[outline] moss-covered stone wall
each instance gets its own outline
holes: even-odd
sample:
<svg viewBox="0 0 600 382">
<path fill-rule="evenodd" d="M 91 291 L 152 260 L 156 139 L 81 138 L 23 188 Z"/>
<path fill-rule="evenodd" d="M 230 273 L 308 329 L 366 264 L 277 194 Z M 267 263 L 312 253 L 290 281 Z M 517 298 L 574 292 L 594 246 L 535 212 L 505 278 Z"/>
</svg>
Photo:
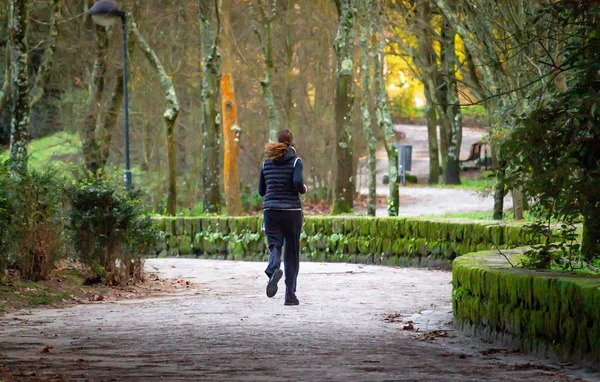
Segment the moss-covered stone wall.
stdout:
<svg viewBox="0 0 600 382">
<path fill-rule="evenodd" d="M 353 262 L 392 265 L 449 267 L 453 259 L 466 253 L 495 248 L 510 248 L 528 243 L 532 240 L 524 234 L 520 226 L 489 222 L 458 220 L 428 220 L 422 219 L 355 217 L 306 217 L 301 238 L 302 256 L 303 261 Z M 262 216 L 248 217 L 225 217 L 157 218 L 160 227 L 165 233 L 165 239 L 158 251 L 160 256 L 195 256 L 205 258 L 263 261 L 267 258 L 265 235 L 262 231 Z"/>
<path fill-rule="evenodd" d="M 489 339 L 515 344 L 526 352 L 549 353 L 571 361 L 582 361 L 586 363 L 600 363 L 600 277 L 590 275 L 543 272 L 510 267 L 497 251 L 486 251 L 465 255 L 453 262 L 453 309 L 456 323 L 462 328 Z M 506 251 L 513 263 L 518 262 L 521 250 Z"/>
</svg>

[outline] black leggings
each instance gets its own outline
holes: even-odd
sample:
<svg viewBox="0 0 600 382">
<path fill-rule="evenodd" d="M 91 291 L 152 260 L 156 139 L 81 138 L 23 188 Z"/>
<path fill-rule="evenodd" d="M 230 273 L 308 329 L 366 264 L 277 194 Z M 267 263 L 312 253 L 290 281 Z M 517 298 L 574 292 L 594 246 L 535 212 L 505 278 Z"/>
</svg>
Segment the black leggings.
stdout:
<svg viewBox="0 0 600 382">
<path fill-rule="evenodd" d="M 264 223 L 270 254 L 268 262 L 268 266 L 265 272 L 270 279 L 275 270 L 280 269 L 281 263 L 282 247 L 284 247 L 285 283 L 286 283 L 287 293 L 295 293 L 296 289 L 296 282 L 299 269 L 300 237 L 303 221 L 303 215 L 301 210 L 264 210 Z"/>
</svg>

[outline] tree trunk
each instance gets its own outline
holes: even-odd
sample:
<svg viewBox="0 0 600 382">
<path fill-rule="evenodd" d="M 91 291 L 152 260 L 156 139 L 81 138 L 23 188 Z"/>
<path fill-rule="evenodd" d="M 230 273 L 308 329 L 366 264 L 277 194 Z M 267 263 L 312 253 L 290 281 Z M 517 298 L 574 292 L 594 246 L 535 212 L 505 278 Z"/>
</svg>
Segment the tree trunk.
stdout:
<svg viewBox="0 0 600 382">
<path fill-rule="evenodd" d="M 379 34 L 376 47 L 372 47 L 375 51 L 375 75 L 377 100 L 376 113 L 379 130 L 384 132 L 385 137 L 384 141 L 388 158 L 389 174 L 389 188 L 388 211 L 388 216 L 397 216 L 399 209 L 398 154 L 396 143 L 396 138 L 389 110 L 387 93 L 383 70 L 385 62 L 385 45 L 386 45 L 384 33 L 384 9 L 380 0 L 376 8 L 377 15 L 373 18 L 376 24 Z M 374 33 L 375 31 L 372 24 L 371 32 Z M 373 43 L 376 39 L 372 39 Z"/>
<path fill-rule="evenodd" d="M 30 94 L 30 108 L 33 108 L 42 98 L 44 94 L 44 89 L 54 57 L 56 51 L 58 31 L 58 23 L 61 13 L 61 0 L 52 0 L 52 7 L 50 21 L 50 28 L 48 32 L 48 38 L 42 60 L 37 72 L 33 87 Z"/>
<path fill-rule="evenodd" d="M 16 176 L 27 172 L 27 152 L 28 132 L 30 116 L 30 106 L 28 71 L 28 41 L 27 37 L 29 5 L 27 0 L 11 0 L 9 16 L 11 20 L 11 28 L 10 33 L 12 37 L 11 51 L 12 75 L 12 98 L 14 103 L 11 121 L 10 151 L 11 169 L 11 175 Z"/>
<path fill-rule="evenodd" d="M 438 137 L 437 130 L 437 114 L 432 100 L 431 93 L 427 85 L 424 85 L 424 89 L 426 101 L 424 112 L 426 117 L 428 132 L 429 154 L 429 174 L 428 183 L 432 185 L 439 183 L 440 170 L 439 157 Z"/>
<path fill-rule="evenodd" d="M 522 220 L 524 219 L 523 210 L 523 193 L 521 188 L 517 188 L 517 189 L 512 190 L 513 204 L 513 209 L 515 220 Z"/>
<path fill-rule="evenodd" d="M 171 79 L 154 50 L 148 45 L 139 31 L 132 15 L 128 14 L 131 24 L 132 31 L 135 35 L 139 46 L 151 65 L 157 73 L 160 79 L 160 84 L 166 100 L 166 109 L 163 115 L 164 123 L 167 136 L 168 193 L 167 208 L 168 213 L 172 216 L 176 215 L 177 203 L 176 153 L 175 148 L 174 128 L 179 112 L 180 108 L 175 88 Z"/>
<path fill-rule="evenodd" d="M 270 141 L 276 141 L 276 135 L 280 128 L 279 121 L 279 116 L 274 97 L 272 82 L 274 78 L 273 36 L 272 27 L 273 21 L 275 17 L 276 8 L 276 0 L 273 1 L 272 10 L 272 15 L 266 10 L 265 0 L 257 0 L 262 25 L 264 26 L 265 43 L 258 29 L 256 23 L 254 12 L 253 0 L 250 1 L 252 22 L 252 27 L 258 38 L 259 44 L 263 54 L 266 69 L 265 73 L 265 77 L 261 82 L 261 86 L 263 91 L 269 124 L 269 137 Z"/>
<path fill-rule="evenodd" d="M 242 214 L 242 209 L 240 185 L 240 172 L 238 160 L 239 144 L 241 134 L 241 130 L 238 124 L 237 110 L 237 106 L 235 98 L 235 93 L 232 64 L 232 58 L 233 52 L 231 47 L 230 34 L 231 29 L 230 22 L 230 2 L 233 0 L 222 0 L 221 6 L 222 34 L 223 37 L 221 47 L 222 71 L 221 86 L 223 123 L 222 130 L 224 142 L 223 174 L 227 211 L 230 216 L 237 216 Z"/>
<path fill-rule="evenodd" d="M 286 103 L 285 107 L 287 122 L 287 128 L 293 131 L 296 131 L 296 121 L 294 113 L 294 105 L 295 105 L 293 93 L 293 77 L 295 48 L 294 37 L 294 14 L 295 0 L 288 0 L 286 18 L 286 38 L 285 42 L 286 60 Z M 301 131 L 297 132 L 302 135 Z"/>
<path fill-rule="evenodd" d="M 5 60 L 5 70 L 3 86 L 0 90 L 0 116 L 2 115 L 6 106 L 8 102 L 9 97 L 11 88 L 11 58 L 10 60 L 11 52 L 11 39 L 10 36 L 6 45 Z"/>
<path fill-rule="evenodd" d="M 91 80 L 89 90 L 87 115 L 84 120 L 83 137 L 83 150 L 85 166 L 86 170 L 97 175 L 102 166 L 101 165 L 100 151 L 96 136 L 96 131 L 97 119 L 100 111 L 105 82 L 106 60 L 106 55 L 108 44 L 108 38 L 106 28 L 95 24 L 96 40 L 96 56 L 91 76 Z"/>
<path fill-rule="evenodd" d="M 361 0 L 361 12 L 363 15 L 363 21 L 360 26 L 361 68 L 360 66 L 361 80 L 361 110 L 363 127 L 363 131 L 367 144 L 367 149 L 368 153 L 367 158 L 368 189 L 367 208 L 368 215 L 375 216 L 377 204 L 376 197 L 376 146 L 377 142 L 374 134 L 372 130 L 372 120 L 370 112 L 369 101 L 370 92 L 369 87 L 371 68 L 370 62 L 369 35 L 370 21 L 372 14 L 370 11 L 373 5 L 371 0 Z"/>
<path fill-rule="evenodd" d="M 97 158 L 98 173 L 103 171 L 109 158 L 113 135 L 119 118 L 124 100 L 124 75 L 122 66 L 118 66 L 115 70 L 115 79 L 116 77 L 115 87 L 111 95 L 107 110 L 104 115 L 104 120 L 97 123 L 95 128 L 96 132 L 94 135 L 97 143 L 95 147 L 99 151 L 93 155 Z M 128 34 L 128 54 L 130 58 L 136 45 L 136 38 L 130 26 Z"/>
<path fill-rule="evenodd" d="M 496 176 L 497 180 L 495 188 L 494 201 L 493 220 L 502 220 L 503 218 L 504 199 L 505 189 L 505 171 L 504 166 L 500 166 L 497 172 Z"/>
<path fill-rule="evenodd" d="M 448 145 L 447 160 L 447 166 L 445 174 L 445 184 L 460 184 L 460 148 L 462 140 L 462 117 L 460 109 L 456 73 L 458 62 L 456 54 L 455 41 L 456 32 L 451 27 L 447 21 L 444 20 L 442 38 L 445 41 L 443 45 L 444 51 L 442 55 L 443 60 L 442 63 L 446 76 L 447 90 L 447 100 L 446 105 L 449 124 L 449 128 L 446 132 Z"/>
<path fill-rule="evenodd" d="M 334 46 L 336 57 L 336 69 L 335 130 L 336 143 L 335 147 L 336 169 L 333 198 L 332 214 L 350 213 L 353 208 L 355 189 L 355 184 L 353 168 L 353 145 L 351 133 L 353 118 L 352 112 L 354 101 L 353 71 L 354 57 L 354 43 L 357 0 L 335 0 L 338 7 L 338 31 Z"/>
<path fill-rule="evenodd" d="M 600 213 L 599 209 L 600 203 L 600 199 L 597 194 L 593 197 L 585 200 L 585 205 L 583 209 L 583 220 L 582 243 L 582 255 L 586 261 L 591 261 L 598 258 L 600 251 Z"/>
<path fill-rule="evenodd" d="M 197 0 L 202 38 L 202 51 L 204 75 L 202 83 L 203 127 L 203 154 L 204 161 L 203 178 L 204 210 L 211 213 L 219 213 L 221 208 L 220 177 L 220 123 L 221 117 L 218 104 L 221 64 L 217 46 L 220 27 L 218 9 L 216 1 Z"/>
<path fill-rule="evenodd" d="M 416 63 L 421 69 L 421 81 L 424 87 L 424 92 L 426 103 L 424 112 L 426 117 L 428 130 L 429 154 L 430 161 L 429 166 L 429 175 L 428 184 L 436 184 L 439 182 L 440 170 L 437 125 L 437 116 L 436 107 L 438 77 L 439 71 L 435 51 L 433 45 L 433 30 L 431 24 L 431 7 L 429 2 L 425 0 L 418 0 L 416 5 L 417 11 L 416 27 L 418 27 L 420 32 L 418 36 L 418 53 L 416 57 Z"/>
</svg>

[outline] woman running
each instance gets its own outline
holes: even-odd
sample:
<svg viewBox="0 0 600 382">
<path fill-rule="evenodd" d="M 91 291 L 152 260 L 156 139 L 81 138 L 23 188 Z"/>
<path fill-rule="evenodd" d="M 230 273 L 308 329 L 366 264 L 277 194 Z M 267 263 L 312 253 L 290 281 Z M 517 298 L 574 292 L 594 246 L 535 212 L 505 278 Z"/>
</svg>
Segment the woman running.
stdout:
<svg viewBox="0 0 600 382">
<path fill-rule="evenodd" d="M 300 237 L 303 221 L 303 215 L 299 194 L 303 194 L 307 191 L 307 187 L 304 183 L 302 174 L 303 168 L 302 161 L 298 158 L 294 146 L 294 136 L 290 129 L 277 132 L 277 142 L 268 142 L 265 147 L 265 160 L 260 171 L 259 194 L 264 197 L 263 207 L 264 215 L 264 229 L 266 233 L 270 254 L 265 272 L 269 278 L 266 290 L 267 296 L 271 298 L 277 293 L 278 288 L 277 284 L 283 275 L 281 265 L 282 247 L 285 247 L 284 256 L 286 293 L 284 305 L 299 305 L 299 301 L 295 295 L 297 278 L 299 269 Z"/>
</svg>

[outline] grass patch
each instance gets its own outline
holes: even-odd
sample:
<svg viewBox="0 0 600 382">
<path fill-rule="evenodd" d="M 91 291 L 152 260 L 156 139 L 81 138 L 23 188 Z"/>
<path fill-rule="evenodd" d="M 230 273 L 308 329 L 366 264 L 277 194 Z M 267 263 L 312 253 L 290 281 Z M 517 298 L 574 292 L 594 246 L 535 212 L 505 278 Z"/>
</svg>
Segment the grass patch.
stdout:
<svg viewBox="0 0 600 382">
<path fill-rule="evenodd" d="M 493 211 L 487 212 L 469 212 L 447 213 L 436 215 L 429 215 L 419 216 L 422 218 L 431 218 L 438 219 L 436 218 L 459 219 L 480 220 L 489 221 L 493 220 Z M 503 217 L 504 222 L 515 222 L 514 213 L 511 209 L 504 212 Z M 532 222 L 536 219 L 528 213 L 528 211 L 524 211 L 524 222 Z"/>
<path fill-rule="evenodd" d="M 70 298 L 70 293 L 66 292 L 60 292 L 62 293 L 55 294 L 49 293 L 45 293 L 41 295 L 35 296 L 31 296 L 29 302 L 31 306 L 56 304 L 60 302 L 64 299 Z"/>
<path fill-rule="evenodd" d="M 0 315 L 12 310 L 34 307 L 44 305 L 56 305 L 66 302 L 75 302 L 75 300 L 88 300 L 90 295 L 97 294 L 105 294 L 107 287 L 103 285 L 98 289 L 83 286 L 84 276 L 79 271 L 71 269 L 62 269 L 64 270 L 55 271 L 48 280 L 36 282 L 21 280 L 11 280 L 5 277 L 0 280 Z"/>
<path fill-rule="evenodd" d="M 434 187 L 441 188 L 446 188 L 467 189 L 478 190 L 482 191 L 489 190 L 491 191 L 495 185 L 495 179 L 492 171 L 481 171 L 477 176 L 470 178 L 462 177 L 460 185 L 452 185 L 440 184 L 434 185 Z"/>
<path fill-rule="evenodd" d="M 29 158 L 28 165 L 30 169 L 40 170 L 52 166 L 58 170 L 67 170 L 75 165 L 79 165 L 82 161 L 82 153 L 81 155 L 82 143 L 78 134 L 71 134 L 67 132 L 60 132 L 49 136 L 32 141 L 28 145 L 28 154 Z M 0 153 L 0 160 L 6 160 L 9 156 L 9 150 Z"/>
<path fill-rule="evenodd" d="M 463 213 L 447 213 L 436 215 L 425 215 L 419 217 L 426 218 L 439 218 L 458 219 L 481 220 L 493 220 L 492 215 L 494 214 L 491 212 L 465 212 Z M 505 221 L 510 221 L 514 220 L 514 215 L 511 213 L 505 213 Z"/>
</svg>

